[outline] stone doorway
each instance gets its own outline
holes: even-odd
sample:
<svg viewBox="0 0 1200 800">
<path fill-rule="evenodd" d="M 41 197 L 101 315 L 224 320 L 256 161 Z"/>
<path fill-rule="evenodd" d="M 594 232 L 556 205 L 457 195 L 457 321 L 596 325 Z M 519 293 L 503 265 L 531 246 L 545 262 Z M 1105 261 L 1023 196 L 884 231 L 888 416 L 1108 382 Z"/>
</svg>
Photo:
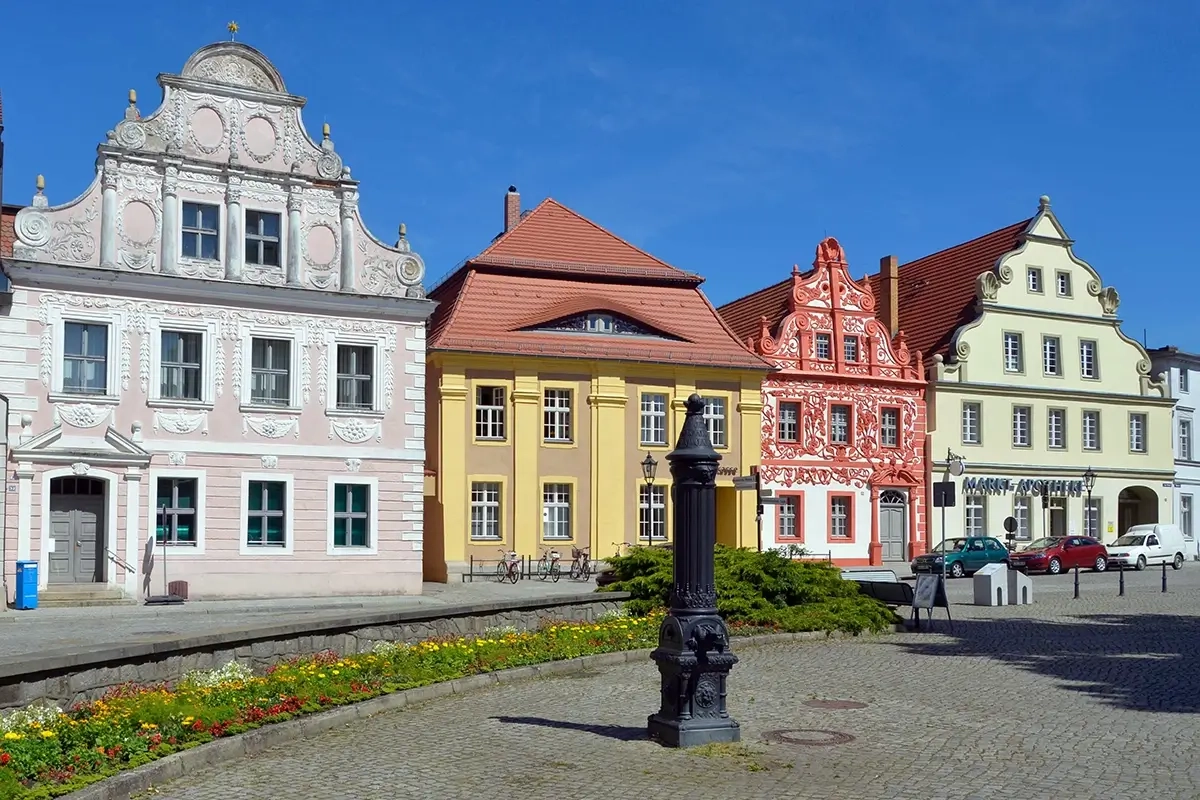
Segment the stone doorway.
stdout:
<svg viewBox="0 0 1200 800">
<path fill-rule="evenodd" d="M 1118 499 L 1118 535 L 1122 535 L 1132 526 L 1142 524 L 1153 524 L 1158 522 L 1158 496 L 1153 490 L 1143 486 L 1130 486 L 1120 491 Z"/>
<path fill-rule="evenodd" d="M 905 495 L 900 491 L 888 489 L 881 493 L 879 503 L 879 535 L 881 547 L 881 556 L 883 561 L 905 561 L 907 540 L 907 504 Z"/>
<path fill-rule="evenodd" d="M 48 570 L 47 583 L 52 584 L 82 584 L 103 582 L 107 532 L 105 528 L 107 482 L 98 479 L 82 477 L 63 477 L 50 480 L 50 538 L 53 544 L 48 555 Z"/>
</svg>

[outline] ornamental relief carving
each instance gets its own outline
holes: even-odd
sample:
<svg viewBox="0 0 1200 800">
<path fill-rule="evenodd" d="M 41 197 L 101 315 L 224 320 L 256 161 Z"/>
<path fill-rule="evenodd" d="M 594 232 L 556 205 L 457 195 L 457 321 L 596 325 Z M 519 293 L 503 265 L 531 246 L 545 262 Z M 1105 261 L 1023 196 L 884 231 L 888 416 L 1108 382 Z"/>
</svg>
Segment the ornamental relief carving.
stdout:
<svg viewBox="0 0 1200 800">
<path fill-rule="evenodd" d="M 190 412 L 181 409 L 164 411 L 155 410 L 153 427 L 156 432 L 161 429 L 176 435 L 188 435 L 198 431 L 203 435 L 208 435 L 208 415 L 206 411 Z"/>
<path fill-rule="evenodd" d="M 85 403 L 69 404 L 61 403 L 54 406 L 53 424 L 58 425 L 64 422 L 69 425 L 76 428 L 87 429 L 93 428 L 111 420 L 115 407 L 111 405 L 100 405 Z"/>
<path fill-rule="evenodd" d="M 18 239 L 13 245 L 13 257 L 34 260 L 50 260 L 80 264 L 91 264 L 97 256 L 97 241 L 100 193 L 89 189 L 90 194 L 77 206 L 65 206 L 58 208 L 48 208 L 43 195 L 41 204 L 36 203 L 18 212 L 13 225 Z"/>
<path fill-rule="evenodd" d="M 356 419 L 339 420 L 335 419 L 330 421 L 329 439 L 334 439 L 335 435 L 343 441 L 350 444 L 361 444 L 373 438 L 377 441 L 382 441 L 382 434 L 383 430 L 382 421 L 377 420 L 367 421 Z"/>
<path fill-rule="evenodd" d="M 202 79 L 225 84 L 270 91 L 277 91 L 274 83 L 260 67 L 244 59 L 232 54 L 213 56 L 203 60 L 188 73 L 188 77 Z"/>
<path fill-rule="evenodd" d="M 299 419 L 295 417 L 256 417 L 243 415 L 243 436 L 247 435 L 250 430 L 264 437 L 274 439 L 282 438 L 290 434 L 297 438 L 299 437 Z"/>
</svg>

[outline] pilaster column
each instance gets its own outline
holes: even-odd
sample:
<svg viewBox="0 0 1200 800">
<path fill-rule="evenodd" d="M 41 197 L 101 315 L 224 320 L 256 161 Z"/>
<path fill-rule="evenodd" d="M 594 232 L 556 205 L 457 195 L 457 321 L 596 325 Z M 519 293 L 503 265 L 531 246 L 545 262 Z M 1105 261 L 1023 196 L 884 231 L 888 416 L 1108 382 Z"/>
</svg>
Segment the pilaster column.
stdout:
<svg viewBox="0 0 1200 800">
<path fill-rule="evenodd" d="M 178 260 L 180 249 L 179 237 L 180 233 L 179 206 L 177 195 L 178 167 L 168 166 L 165 171 L 162 188 L 162 200 L 163 206 L 160 263 L 160 271 L 165 274 L 176 274 L 178 270 Z"/>
<path fill-rule="evenodd" d="M 909 487 L 908 508 L 908 556 L 910 560 L 917 555 L 924 553 L 928 548 L 922 544 L 924 537 L 918 526 L 921 510 L 918 506 L 924 499 L 918 491 L 918 487 Z"/>
<path fill-rule="evenodd" d="M 138 564 L 138 556 L 140 544 L 140 522 L 142 518 L 140 498 L 141 481 L 144 474 L 139 467 L 128 467 L 124 475 L 126 490 L 126 517 L 124 559 L 132 569 L 125 571 L 123 584 L 125 592 L 131 596 L 137 596 Z M 148 536 L 153 535 L 152 531 L 148 531 Z"/>
<path fill-rule="evenodd" d="M 236 175 L 229 175 L 226 193 L 226 252 L 225 279 L 238 281 L 242 280 L 242 267 L 244 259 L 243 218 L 241 202 L 241 178 Z"/>
<path fill-rule="evenodd" d="M 347 191 L 343 195 L 340 205 L 341 237 L 340 266 L 340 287 L 342 291 L 351 292 L 356 291 L 355 280 L 355 241 L 353 221 L 356 201 L 353 192 Z"/>
<path fill-rule="evenodd" d="M 879 506 L 880 488 L 872 485 L 870 489 L 871 515 L 871 538 L 868 550 L 869 562 L 870 566 L 878 566 L 882 564 L 882 547 L 880 539 L 879 520 Z"/>
<path fill-rule="evenodd" d="M 452 573 L 463 571 L 467 559 L 466 550 L 469 537 L 466 450 L 468 444 L 467 389 L 464 372 L 445 366 L 441 375 L 439 385 L 439 437 L 437 443 L 437 489 L 441 507 L 441 532 L 426 532 L 425 548 L 429 549 L 438 546 L 435 537 L 440 534 L 442 541 L 442 551 L 447 577 Z M 430 575 L 435 579 L 441 575 Z"/>
<path fill-rule="evenodd" d="M 286 272 L 286 279 L 289 286 L 297 287 L 301 286 L 301 216 L 302 200 L 299 187 L 293 186 L 287 200 L 288 216 L 288 248 Z"/>
<path fill-rule="evenodd" d="M 117 190 L 118 176 L 118 161 L 114 158 L 106 158 L 102 168 L 102 197 L 100 243 L 100 266 L 115 269 L 116 263 Z"/>
<path fill-rule="evenodd" d="M 737 408 L 740 424 L 740 452 L 739 475 L 746 476 L 751 473 L 751 468 L 761 464 L 762 454 L 762 413 L 764 406 L 761 384 L 762 376 L 756 375 L 742 378 Z M 738 503 L 738 546 L 758 549 L 757 511 L 758 499 L 754 491 L 737 491 Z"/>
<path fill-rule="evenodd" d="M 626 411 L 627 397 L 624 377 L 613 375 L 595 375 L 592 380 L 587 402 L 591 409 L 591 429 L 590 530 L 589 544 L 593 557 L 599 557 L 603 549 L 611 546 L 613 540 L 625 536 L 630 487 L 626 478 L 627 456 Z M 635 491 L 633 498 L 636 519 L 637 496 Z M 607 535 L 601 540 L 601 532 Z"/>
<path fill-rule="evenodd" d="M 513 549 L 520 555 L 537 556 L 536 546 L 540 540 L 541 523 L 540 502 L 541 497 L 539 455 L 542 435 L 541 394 L 538 375 L 518 372 L 515 377 L 512 395 L 513 409 L 513 437 L 514 477 L 513 496 L 514 522 Z"/>
</svg>

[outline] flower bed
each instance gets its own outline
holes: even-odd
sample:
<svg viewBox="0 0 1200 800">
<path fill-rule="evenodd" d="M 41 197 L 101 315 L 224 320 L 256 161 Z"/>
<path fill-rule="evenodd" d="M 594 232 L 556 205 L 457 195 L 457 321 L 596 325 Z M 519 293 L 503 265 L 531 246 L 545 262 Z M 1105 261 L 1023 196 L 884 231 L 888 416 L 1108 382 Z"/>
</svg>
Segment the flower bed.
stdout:
<svg viewBox="0 0 1200 800">
<path fill-rule="evenodd" d="M 490 630 L 482 637 L 432 639 L 414 645 L 380 642 L 368 653 L 342 656 L 329 652 L 277 664 L 260 677 L 234 661 L 214 671 L 190 673 L 173 687 L 125 685 L 112 689 L 99 700 L 65 710 L 37 704 L 0 718 L 0 800 L 47 798 L 66 794 L 92 782 L 180 750 L 272 723 L 385 694 L 480 673 L 589 655 L 655 646 L 661 614 L 633 618 L 611 613 L 596 623 L 561 623 L 523 634 L 511 628 Z"/>
</svg>

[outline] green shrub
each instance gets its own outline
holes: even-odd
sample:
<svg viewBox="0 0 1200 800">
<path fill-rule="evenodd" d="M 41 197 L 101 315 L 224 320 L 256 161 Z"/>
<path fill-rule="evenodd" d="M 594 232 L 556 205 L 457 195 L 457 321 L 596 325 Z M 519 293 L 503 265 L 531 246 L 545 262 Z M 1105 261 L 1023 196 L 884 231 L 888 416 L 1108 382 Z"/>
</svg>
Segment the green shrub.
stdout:
<svg viewBox="0 0 1200 800">
<path fill-rule="evenodd" d="M 773 550 L 762 552 L 717 546 L 715 552 L 715 572 L 718 612 L 730 623 L 780 629 L 792 632 L 821 630 L 853 633 L 882 630 L 898 621 L 896 615 L 881 603 L 862 594 L 855 583 L 841 579 L 839 568 L 826 562 L 797 560 Z M 635 547 L 626 555 L 608 558 L 617 580 L 602 590 L 629 592 L 632 596 L 627 605 L 629 613 L 639 615 L 666 608 L 673 583 L 673 552 L 668 548 Z"/>
</svg>

